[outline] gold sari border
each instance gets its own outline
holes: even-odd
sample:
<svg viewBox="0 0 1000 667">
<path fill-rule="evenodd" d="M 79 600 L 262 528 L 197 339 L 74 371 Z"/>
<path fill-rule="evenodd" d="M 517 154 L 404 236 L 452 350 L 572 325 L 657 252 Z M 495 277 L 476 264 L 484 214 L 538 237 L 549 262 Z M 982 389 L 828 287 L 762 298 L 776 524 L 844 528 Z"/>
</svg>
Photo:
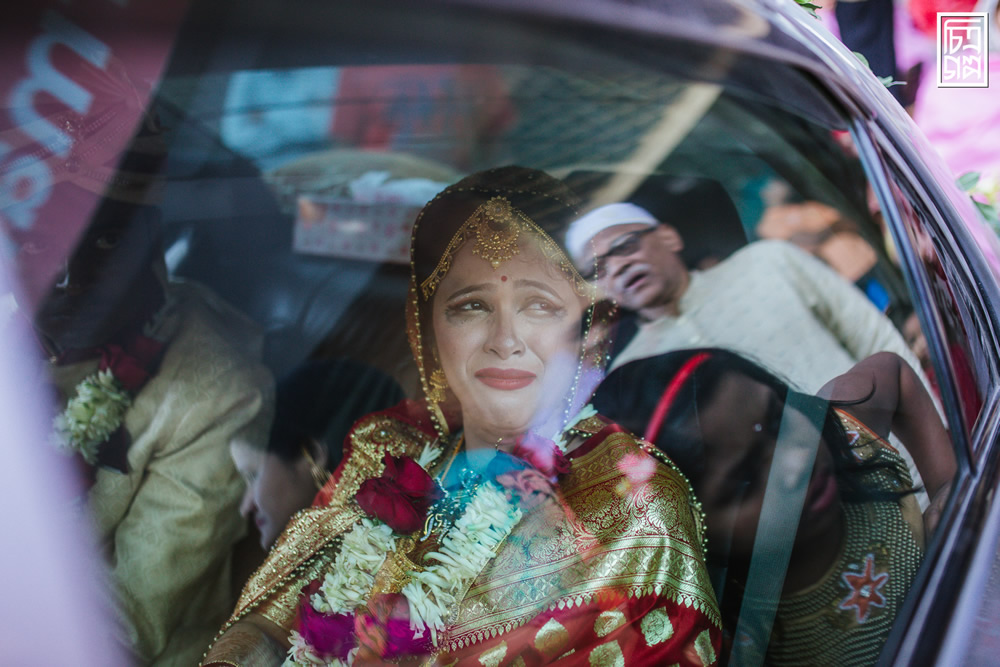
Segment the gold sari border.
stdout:
<svg viewBox="0 0 1000 667">
<path fill-rule="evenodd" d="M 353 500 L 364 480 L 380 476 L 384 470 L 384 455 L 387 451 L 394 456 L 415 455 L 435 439 L 419 429 L 385 414 L 377 413 L 361 420 L 352 431 L 350 437 L 351 452 L 342 464 L 342 473 L 335 486 L 328 506 L 302 509 L 295 514 L 264 562 L 250 577 L 240 596 L 233 614 L 220 631 L 219 636 L 235 623 L 275 595 L 291 581 L 296 579 L 338 544 L 340 536 L 365 515 Z M 276 622 L 281 620 L 267 610 L 260 612 L 264 617 Z"/>
</svg>

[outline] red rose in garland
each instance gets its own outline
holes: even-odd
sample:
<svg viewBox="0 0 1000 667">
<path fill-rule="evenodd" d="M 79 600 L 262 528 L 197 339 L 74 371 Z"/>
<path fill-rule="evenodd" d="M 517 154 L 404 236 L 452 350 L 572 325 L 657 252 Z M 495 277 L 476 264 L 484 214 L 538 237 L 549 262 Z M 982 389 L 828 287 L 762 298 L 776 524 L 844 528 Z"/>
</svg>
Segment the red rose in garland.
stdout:
<svg viewBox="0 0 1000 667">
<path fill-rule="evenodd" d="M 137 392 L 143 387 L 157 367 L 160 355 L 164 347 L 164 343 L 146 336 L 138 335 L 124 346 L 112 343 L 101 347 L 101 359 L 99 365 L 99 370 L 110 369 L 118 381 L 130 392 Z"/>
<path fill-rule="evenodd" d="M 89 359 L 99 352 L 98 372 L 89 376 L 77 385 L 74 396 L 67 396 L 67 406 L 54 422 L 55 439 L 59 446 L 80 456 L 87 466 L 97 465 L 124 473 L 129 472 L 128 453 L 131 440 L 124 426 L 125 415 L 133 399 L 158 368 L 165 343 L 136 333 L 123 344 L 111 343 L 95 348 L 64 350 L 55 362 L 59 364 L 70 364 Z M 84 468 L 87 487 L 96 481 L 95 471 Z"/>
<path fill-rule="evenodd" d="M 385 469 L 381 477 L 367 480 L 360 487 L 356 500 L 363 511 L 387 524 L 393 531 L 404 534 L 414 532 L 423 527 L 430 506 L 441 497 L 441 491 L 434 479 L 410 457 L 396 457 L 386 454 L 384 458 Z"/>
<path fill-rule="evenodd" d="M 552 481 L 560 475 L 568 472 L 570 468 L 569 462 L 565 455 L 553 441 L 546 439 L 529 432 L 517 438 L 511 455 L 525 461 L 531 465 Z"/>
</svg>

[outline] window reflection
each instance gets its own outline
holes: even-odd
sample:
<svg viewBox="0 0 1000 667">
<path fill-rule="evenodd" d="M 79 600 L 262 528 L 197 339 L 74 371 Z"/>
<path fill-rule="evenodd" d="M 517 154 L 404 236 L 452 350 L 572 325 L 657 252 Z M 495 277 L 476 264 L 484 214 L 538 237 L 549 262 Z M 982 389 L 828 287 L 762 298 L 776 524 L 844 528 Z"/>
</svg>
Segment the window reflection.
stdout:
<svg viewBox="0 0 1000 667">
<path fill-rule="evenodd" d="M 875 661 L 924 554 L 925 529 L 932 532 L 956 470 L 953 450 L 931 398 L 915 370 L 900 356 L 885 352 L 869 357 L 823 387 L 818 397 L 799 393 L 767 369 L 725 349 L 697 349 L 669 353 L 626 364 L 611 374 L 595 395 L 597 409 L 655 443 L 686 473 L 703 505 L 715 584 L 737 661 L 758 661 L 766 655 L 768 664 L 867 664 Z M 886 439 L 890 429 L 900 435 L 916 461 L 935 504 L 921 516 L 906 462 Z M 897 409 L 906 419 L 891 419 Z"/>
<path fill-rule="evenodd" d="M 947 350 L 947 361 L 959 400 L 965 428 L 970 432 L 982 407 L 986 380 L 975 370 L 978 359 L 984 359 L 983 352 L 975 353 L 970 343 L 970 331 L 966 324 L 973 322 L 968 310 L 970 306 L 962 302 L 959 295 L 965 292 L 961 289 L 956 293 L 955 284 L 949 275 L 950 271 L 941 260 L 938 247 L 926 214 L 922 214 L 917 199 L 904 197 L 898 186 L 894 186 L 899 206 L 926 278 L 937 313 L 943 325 Z M 922 360 L 929 375 L 936 384 L 935 375 L 928 355 Z M 919 336 L 911 333 L 922 348 L 926 350 L 926 342 L 922 342 Z M 911 324 L 908 331 L 913 332 L 916 328 Z"/>
<path fill-rule="evenodd" d="M 315 395 L 279 385 L 276 416 L 269 414 L 269 380 L 260 360 L 274 376 L 363 363 L 364 373 L 330 372 L 342 408 L 358 391 L 385 401 L 367 402 L 347 422 L 403 398 L 420 399 L 430 385 L 432 362 L 462 373 L 457 356 L 474 354 L 467 337 L 456 332 L 465 320 L 486 331 L 493 303 L 481 294 L 438 316 L 453 325 L 444 350 L 420 350 L 424 378 L 408 341 L 405 311 L 411 270 L 411 239 L 418 211 L 466 174 L 506 163 L 548 169 L 581 198 L 578 214 L 553 236 L 577 267 L 555 261 L 548 248 L 519 248 L 534 261 L 526 271 L 537 284 L 579 275 L 591 280 L 594 300 L 561 319 L 554 339 L 539 333 L 534 343 L 545 349 L 571 347 L 586 360 L 585 369 L 564 376 L 585 395 L 601 381 L 605 363 L 615 371 L 598 391 L 597 408 L 639 435 L 646 434 L 686 474 L 705 509 L 708 554 L 731 648 L 749 642 L 778 663 L 869 662 L 875 659 L 922 558 L 926 530 L 946 497 L 954 462 L 934 405 L 918 327 L 897 328 L 910 314 L 910 296 L 882 244 L 878 212 L 873 209 L 855 151 L 825 102 L 768 98 L 742 87 L 694 81 L 633 65 L 618 72 L 508 63 L 327 65 L 166 78 L 156 100 L 168 122 L 165 197 L 159 211 L 171 260 L 159 287 L 192 279 L 208 284 L 202 299 L 237 323 L 212 322 L 225 342 L 247 356 L 226 368 L 252 372 L 244 390 L 260 400 L 219 436 L 213 451 L 233 483 L 233 463 L 245 473 L 244 516 L 252 516 L 264 546 L 276 541 L 293 513 L 312 502 L 352 424 L 339 424 L 336 434 L 274 435 L 292 421 L 339 417 Z M 909 210 L 913 233 L 953 346 L 948 351 L 969 425 L 977 417 L 983 382 L 974 373 L 962 294 L 955 294 L 919 212 Z M 769 548 L 789 558 L 784 567 L 767 574 L 778 586 L 759 594 L 752 575 L 754 555 Z M 884 422 L 905 393 L 927 420 L 919 429 Z M 219 392 L 188 389 L 200 404 L 223 406 L 243 394 L 235 383 Z M 102 277 L 107 293 L 90 310 L 110 322 L 110 285 L 139 287 L 122 273 Z M 516 302 L 535 321 L 566 314 L 534 293 L 526 302 Z M 473 273 L 477 285 L 495 276 L 468 251 L 453 276 Z M 184 362 L 207 370 L 229 353 L 205 345 Z M 103 249 L 111 242 L 98 219 L 84 242 Z M 324 414 L 290 418 L 281 411 L 291 401 Z M 535 402 L 549 407 L 565 401 L 563 383 Z M 262 433 L 294 451 L 275 454 L 262 446 Z M 227 524 L 237 530 L 234 487 L 230 482 Z M 389 390 L 368 392 L 362 377 L 378 377 Z M 457 227 L 443 225 L 436 262 Z M 468 379 L 465 389 L 471 406 L 482 382 Z M 521 379 L 497 375 L 493 385 L 517 384 Z M 572 396 L 574 414 L 587 396 Z M 797 78 L 796 92 L 815 91 Z"/>
</svg>

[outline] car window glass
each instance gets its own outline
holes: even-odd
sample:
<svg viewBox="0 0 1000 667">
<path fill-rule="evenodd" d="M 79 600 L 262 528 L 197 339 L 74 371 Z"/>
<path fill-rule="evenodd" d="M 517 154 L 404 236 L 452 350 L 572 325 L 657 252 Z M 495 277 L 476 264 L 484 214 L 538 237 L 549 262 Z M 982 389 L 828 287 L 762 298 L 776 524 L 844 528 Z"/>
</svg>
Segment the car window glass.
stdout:
<svg viewBox="0 0 1000 667">
<path fill-rule="evenodd" d="M 189 21 L 148 109 L 158 183 L 133 202 L 110 190 L 51 294 L 72 293 L 69 263 L 86 258 L 87 298 L 64 307 L 52 296 L 48 325 L 87 328 L 88 338 L 44 349 L 59 367 L 67 347 L 93 350 L 111 318 L 142 310 L 141 321 L 126 323 L 144 346 L 148 326 L 194 290 L 215 314 L 212 326 L 243 361 L 218 361 L 207 342 L 191 346 L 210 358 L 196 370 L 208 376 L 226 365 L 266 371 L 277 384 L 277 410 L 249 421 L 233 437 L 234 457 L 263 472 L 268 461 L 239 449 L 294 407 L 336 403 L 338 417 L 314 436 L 335 443 L 319 466 L 334 470 L 354 419 L 405 398 L 421 401 L 432 386 L 414 359 L 405 315 L 411 276 L 410 237 L 418 214 L 439 192 L 473 172 L 516 163 L 560 178 L 580 199 L 580 218 L 554 238 L 603 297 L 580 321 L 601 340 L 579 343 L 581 355 L 609 365 L 594 403 L 599 412 L 656 445 L 687 476 L 703 507 L 710 570 L 729 649 L 777 662 L 821 663 L 875 660 L 918 572 L 928 540 L 922 512 L 942 486 L 937 476 L 921 484 L 922 463 L 890 432 L 902 376 L 929 420 L 937 420 L 938 387 L 921 352 L 913 303 L 851 137 L 848 115 L 804 73 L 777 61 L 674 39 L 638 38 L 618 55 L 617 44 L 499 20 L 491 34 L 462 15 L 421 17 L 417 29 L 371 36 L 385 6 L 358 19 L 358 26 L 305 27 L 293 16 L 244 53 L 235 47 L 260 17 L 218 16 L 220 40 L 200 48 L 198 20 Z M 921 207 L 903 187 L 897 190 L 912 243 L 920 249 L 949 343 L 949 369 L 971 428 L 988 387 L 976 370 L 987 350 L 968 346 L 977 322 L 962 306 L 962 292 L 928 234 Z M 290 392 L 286 379 L 323 377 L 322 390 Z M 178 297 L 133 299 L 135 287 L 178 289 Z M 143 170 L 148 142 L 130 146 L 130 169 Z M 460 317 L 488 317 L 482 298 L 461 305 Z M 537 300 L 521 309 L 540 319 L 558 309 Z M 261 519 L 253 525 L 263 543 L 281 533 Z M 45 248 L 25 242 L 19 250 L 24 264 Z M 482 50 L 468 51 L 472 38 L 484 39 Z M 941 422 L 939 447 L 951 451 Z"/>
<path fill-rule="evenodd" d="M 971 432 L 983 404 L 983 397 L 989 393 L 989 370 L 995 365 L 987 341 L 986 332 L 982 330 L 982 318 L 974 315 L 978 298 L 967 291 L 958 275 L 958 261 L 944 261 L 942 257 L 952 255 L 952 251 L 944 250 L 933 218 L 917 196 L 913 194 L 912 187 L 897 186 L 893 187 L 900 211 L 907 225 L 907 232 L 914 244 L 942 325 L 946 345 L 948 349 L 946 362 L 950 367 L 949 374 L 955 385 L 955 390 L 961 404 L 961 412 L 965 428 Z"/>
</svg>

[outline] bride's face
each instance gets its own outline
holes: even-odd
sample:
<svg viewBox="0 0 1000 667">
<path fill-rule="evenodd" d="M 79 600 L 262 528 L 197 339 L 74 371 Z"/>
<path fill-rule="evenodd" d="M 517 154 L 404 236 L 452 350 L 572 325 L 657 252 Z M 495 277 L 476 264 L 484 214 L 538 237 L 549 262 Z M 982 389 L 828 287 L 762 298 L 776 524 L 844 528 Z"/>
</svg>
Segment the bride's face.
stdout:
<svg viewBox="0 0 1000 667">
<path fill-rule="evenodd" d="M 517 435 L 532 429 L 547 437 L 546 429 L 557 428 L 565 400 L 572 387 L 580 352 L 581 320 L 585 304 L 572 285 L 542 254 L 530 240 L 519 245 L 520 252 L 497 268 L 473 253 L 471 242 L 457 251 L 452 266 L 436 290 L 432 306 L 433 331 L 441 364 L 450 387 L 461 404 L 464 428 L 492 441 Z"/>
</svg>

